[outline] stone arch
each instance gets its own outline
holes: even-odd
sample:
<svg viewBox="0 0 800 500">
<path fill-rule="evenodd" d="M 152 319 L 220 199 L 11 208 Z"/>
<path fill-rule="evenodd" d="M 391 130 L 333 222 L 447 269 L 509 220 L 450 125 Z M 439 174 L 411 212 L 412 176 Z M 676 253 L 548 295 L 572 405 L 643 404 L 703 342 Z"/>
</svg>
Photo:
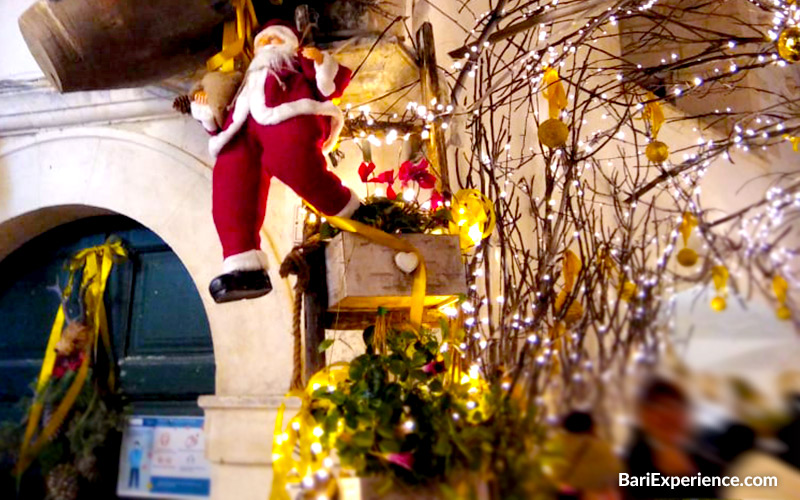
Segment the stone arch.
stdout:
<svg viewBox="0 0 800 500">
<path fill-rule="evenodd" d="M 90 215 L 112 212 L 130 217 L 153 231 L 169 244 L 182 261 L 200 292 L 210 325 L 217 367 L 216 384 L 218 395 L 244 396 L 281 394 L 287 386 L 291 369 L 291 342 L 288 333 L 291 322 L 291 289 L 279 280 L 275 270 L 285 246 L 293 241 L 286 223 L 265 229 L 266 240 L 280 244 L 267 246 L 275 289 L 267 298 L 222 305 L 215 305 L 206 291 L 207 284 L 220 269 L 221 251 L 211 217 L 211 168 L 200 159 L 172 144 L 141 134 L 109 128 L 78 128 L 39 134 L 0 144 L 0 259 L 34 236 L 56 225 Z M 273 203 L 271 211 L 282 210 L 289 214 L 272 214 L 272 221 L 291 219 L 291 209 L 280 203 Z"/>
</svg>

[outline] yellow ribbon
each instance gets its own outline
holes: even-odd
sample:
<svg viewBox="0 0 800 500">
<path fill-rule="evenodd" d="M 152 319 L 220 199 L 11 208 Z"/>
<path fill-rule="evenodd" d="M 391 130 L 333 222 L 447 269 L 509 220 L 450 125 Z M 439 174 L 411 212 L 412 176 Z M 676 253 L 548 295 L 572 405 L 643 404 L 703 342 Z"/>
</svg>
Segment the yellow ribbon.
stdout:
<svg viewBox="0 0 800 500">
<path fill-rule="evenodd" d="M 556 298 L 554 308 L 557 313 L 560 312 L 568 296 L 572 291 L 574 287 L 576 279 L 581 269 L 582 265 L 578 256 L 569 249 L 564 253 L 562 273 L 564 281 L 564 287 Z M 578 300 L 573 300 L 564 316 L 564 320 L 567 326 L 571 325 L 579 321 L 583 314 L 583 308 Z"/>
<path fill-rule="evenodd" d="M 257 27 L 258 23 L 254 8 L 251 0 L 231 0 L 236 12 L 236 19 L 225 23 L 223 30 L 223 46 L 222 50 L 207 60 L 206 66 L 208 71 L 219 70 L 223 72 L 235 71 L 237 59 L 241 60 L 243 67 L 248 65 L 253 56 L 253 51 L 250 40 L 253 29 Z"/>
<path fill-rule="evenodd" d="M 549 118 L 554 119 L 559 118 L 560 112 L 568 105 L 566 93 L 557 70 L 553 68 L 549 68 L 544 72 L 543 81 L 545 86 L 542 92 L 549 105 Z"/>
<path fill-rule="evenodd" d="M 95 355 L 100 337 L 111 361 L 113 356 L 103 298 L 108 277 L 114 262 L 127 256 L 126 251 L 119 240 L 110 240 L 103 244 L 80 251 L 69 262 L 68 269 L 70 273 L 68 283 L 63 292 L 66 297 L 70 296 L 76 272 L 82 268 L 81 289 L 85 288 L 85 296 L 79 299 L 85 300 L 85 310 L 91 312 L 90 331 Z M 19 460 L 15 468 L 15 473 L 20 474 L 25 471 L 45 445 L 49 442 L 63 422 L 81 391 L 88 375 L 91 353 L 87 345 L 82 363 L 72 383 L 48 422 L 34 442 L 33 436 L 39 424 L 44 409 L 42 401 L 34 401 L 31 407 L 21 448 Z M 51 331 L 37 383 L 37 395 L 44 389 L 51 377 L 56 359 L 55 347 L 61 338 L 65 320 L 64 306 L 59 306 Z M 113 389 L 115 382 L 113 369 L 109 369 L 108 380 L 108 388 Z"/>
<path fill-rule="evenodd" d="M 651 130 L 651 136 L 654 141 L 657 137 L 660 129 L 665 120 L 664 114 L 662 108 L 655 95 L 651 93 L 648 93 L 647 98 L 650 102 L 645 103 L 642 118 L 650 124 Z"/>
<path fill-rule="evenodd" d="M 687 245 L 692 231 L 698 224 L 697 220 L 690 212 L 686 212 L 683 214 L 683 218 L 679 228 L 681 234 L 685 245 Z"/>
<path fill-rule="evenodd" d="M 492 233 L 495 227 L 496 219 L 492 200 L 476 189 L 462 189 L 455 194 L 451 201 L 451 211 L 453 220 L 450 224 L 450 233 L 459 235 L 462 251 L 467 251 Z"/>
<path fill-rule="evenodd" d="M 711 270 L 711 274 L 715 289 L 719 292 L 726 293 L 727 288 L 727 284 L 729 277 L 729 273 L 726 267 L 722 265 L 717 265 L 719 266 L 714 266 Z"/>
<path fill-rule="evenodd" d="M 782 277 L 780 275 L 776 275 L 773 279 L 773 290 L 777 300 L 780 304 L 784 304 L 786 301 L 788 289 L 788 284 L 786 280 Z"/>
</svg>

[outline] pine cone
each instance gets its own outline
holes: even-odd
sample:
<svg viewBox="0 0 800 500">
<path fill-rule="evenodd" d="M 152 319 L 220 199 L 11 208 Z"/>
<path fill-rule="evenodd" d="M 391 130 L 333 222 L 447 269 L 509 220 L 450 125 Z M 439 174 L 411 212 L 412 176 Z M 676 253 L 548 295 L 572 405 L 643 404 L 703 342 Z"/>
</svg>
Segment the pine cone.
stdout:
<svg viewBox="0 0 800 500">
<path fill-rule="evenodd" d="M 187 95 L 179 95 L 173 102 L 173 108 L 178 111 L 184 114 L 191 114 L 191 98 Z"/>
<path fill-rule="evenodd" d="M 78 473 L 90 482 L 96 482 L 99 478 L 99 472 L 97 468 L 97 459 L 95 455 L 90 453 L 91 454 L 76 457 L 74 464 Z"/>
<path fill-rule="evenodd" d="M 77 500 L 79 492 L 79 479 L 78 472 L 72 464 L 60 464 L 52 469 L 46 476 L 45 480 L 48 500 Z"/>
</svg>

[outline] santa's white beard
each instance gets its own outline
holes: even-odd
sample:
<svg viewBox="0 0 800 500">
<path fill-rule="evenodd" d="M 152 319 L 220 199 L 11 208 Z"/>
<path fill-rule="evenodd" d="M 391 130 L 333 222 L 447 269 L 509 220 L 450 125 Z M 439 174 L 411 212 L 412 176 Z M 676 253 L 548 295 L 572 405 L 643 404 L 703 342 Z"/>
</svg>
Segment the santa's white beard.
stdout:
<svg viewBox="0 0 800 500">
<path fill-rule="evenodd" d="M 277 74 L 283 70 L 289 69 L 293 69 L 293 63 L 297 55 L 297 48 L 290 44 L 285 43 L 278 45 L 269 45 L 259 48 L 255 54 L 248 68 L 248 73 L 260 70 L 265 70 L 269 73 L 277 77 Z"/>
</svg>

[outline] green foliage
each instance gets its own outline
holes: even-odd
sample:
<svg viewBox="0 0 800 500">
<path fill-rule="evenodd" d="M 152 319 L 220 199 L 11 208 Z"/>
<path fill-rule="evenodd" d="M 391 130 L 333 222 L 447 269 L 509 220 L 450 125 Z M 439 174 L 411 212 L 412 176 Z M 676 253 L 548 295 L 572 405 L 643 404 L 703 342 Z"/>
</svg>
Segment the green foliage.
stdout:
<svg viewBox="0 0 800 500">
<path fill-rule="evenodd" d="M 449 210 L 445 208 L 441 208 L 434 212 L 422 209 L 418 203 L 399 200 L 391 200 L 386 197 L 368 197 L 362 206 L 352 215 L 352 219 L 391 234 L 402 233 L 427 233 L 437 228 L 446 228 L 452 217 Z M 334 236 L 340 231 L 327 223 L 323 223 L 320 228 L 320 233 L 324 239 Z"/>
<path fill-rule="evenodd" d="M 350 364 L 349 382 L 330 392 L 323 388 L 314 392 L 313 416 L 326 431 L 334 431 L 340 418 L 345 422 L 345 430 L 339 436 L 335 444 L 343 464 L 354 468 L 362 475 L 387 474 L 409 484 L 418 484 L 434 478 L 445 476 L 453 467 L 466 465 L 470 458 L 462 450 L 466 451 L 451 415 L 453 404 L 451 397 L 442 390 L 442 374 L 432 376 L 424 372 L 422 367 L 438 358 L 439 343 L 430 333 L 424 333 L 419 336 L 409 331 L 399 331 L 387 336 L 388 354 L 367 353 L 358 357 Z M 410 470 L 390 462 L 388 454 L 410 454 L 413 458 L 413 465 Z M 370 344 L 374 329 L 369 327 L 365 333 L 365 343 Z M 333 404 L 318 404 L 326 401 Z"/>
<path fill-rule="evenodd" d="M 514 499 L 546 498 L 555 493 L 553 486 L 542 471 L 544 456 L 541 451 L 546 429 L 540 422 L 536 408 L 523 403 L 524 398 L 514 396 L 497 381 L 492 383 L 479 377 L 463 384 L 446 379 L 451 367 L 445 365 L 440 342 L 431 331 L 390 330 L 386 335 L 386 353 L 379 353 L 373 346 L 376 334 L 372 325 L 362 333 L 368 351 L 350 362 L 348 379 L 333 387 L 321 387 L 313 393 L 310 405 L 311 414 L 324 432 L 322 443 L 329 448 L 335 448 L 342 465 L 362 477 L 382 477 L 395 484 L 413 486 L 436 483 L 444 498 L 468 498 L 468 490 L 478 479 L 489 482 L 493 498 Z"/>
</svg>

